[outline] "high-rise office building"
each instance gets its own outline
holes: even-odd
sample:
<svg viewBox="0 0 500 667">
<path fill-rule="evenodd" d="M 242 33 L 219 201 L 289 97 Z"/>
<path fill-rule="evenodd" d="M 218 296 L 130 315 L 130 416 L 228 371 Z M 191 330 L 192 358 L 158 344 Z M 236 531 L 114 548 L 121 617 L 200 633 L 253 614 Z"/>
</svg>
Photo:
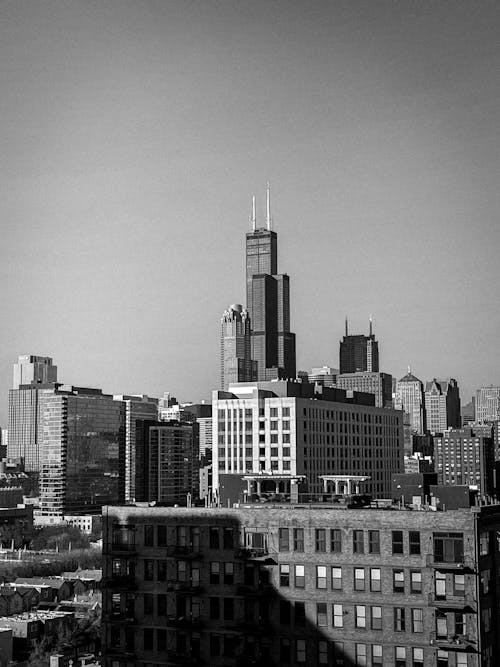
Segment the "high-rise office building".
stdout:
<svg viewBox="0 0 500 667">
<path fill-rule="evenodd" d="M 50 388 L 54 385 L 22 385 L 18 388 L 9 390 L 8 419 L 8 426 L 9 436 L 6 455 L 10 458 L 19 458 L 23 460 L 25 469 L 27 473 L 38 473 L 40 469 L 39 399 L 41 388 Z"/>
<path fill-rule="evenodd" d="M 32 355 L 22 355 L 18 357 L 18 362 L 14 364 L 13 375 L 13 389 L 18 389 L 21 385 L 38 384 L 48 384 L 57 382 L 57 366 L 53 365 L 51 357 L 38 356 Z"/>
<path fill-rule="evenodd" d="M 288 275 L 278 274 L 277 255 L 277 234 L 271 229 L 270 190 L 268 183 L 267 190 L 267 207 L 265 227 L 257 227 L 255 197 L 253 198 L 252 231 L 246 234 L 246 272 L 247 310 L 250 316 L 251 328 L 251 358 L 257 362 L 258 380 L 269 380 L 277 378 L 294 378 L 296 373 L 295 336 L 290 330 L 290 292 Z"/>
<path fill-rule="evenodd" d="M 392 375 L 378 372 L 355 372 L 357 373 L 338 374 L 336 381 L 336 386 L 344 390 L 371 393 L 375 395 L 375 405 L 378 407 L 392 407 Z"/>
<path fill-rule="evenodd" d="M 342 341 L 340 341 L 340 353 L 339 358 L 340 374 L 344 374 L 362 372 L 379 372 L 379 357 L 378 344 L 373 333 L 373 327 L 371 318 L 370 320 L 369 336 L 361 335 L 353 335 L 348 333 L 348 322 L 346 318 L 345 327 L 345 335 Z"/>
<path fill-rule="evenodd" d="M 408 373 L 397 382 L 394 403 L 396 409 L 402 409 L 408 416 L 410 428 L 413 433 L 422 434 L 425 432 L 425 407 L 424 400 L 423 383 L 411 373 L 410 367 Z"/>
<path fill-rule="evenodd" d="M 124 502 L 125 492 L 125 405 L 109 395 L 105 395 L 98 389 L 59 386 L 55 388 L 48 388 L 39 390 L 40 448 L 40 523 L 60 523 L 65 515 L 99 513 L 103 505 Z"/>
<path fill-rule="evenodd" d="M 448 428 L 460 428 L 461 424 L 460 401 L 459 390 L 458 385 L 456 380 L 452 378 L 444 380 L 439 380 L 435 378 L 430 382 L 426 382 L 424 395 L 425 399 L 426 425 L 427 429 L 430 433 L 442 433 Z"/>
<path fill-rule="evenodd" d="M 500 387 L 489 386 L 478 389 L 476 393 L 475 416 L 477 422 L 484 422 L 500 420 Z"/>
<path fill-rule="evenodd" d="M 251 360 L 251 332 L 250 319 L 247 311 L 239 304 L 232 304 L 223 314 L 221 319 L 220 386 L 222 390 L 227 390 L 229 384 L 236 382 L 249 382 L 257 379 L 257 362 Z"/>
<path fill-rule="evenodd" d="M 307 373 L 307 381 L 314 384 L 315 383 L 328 387 L 334 387 L 336 384 L 336 380 L 339 370 L 328 366 L 324 366 L 322 367 L 315 367 L 310 369 Z M 300 371 L 298 375 L 300 377 Z"/>
</svg>

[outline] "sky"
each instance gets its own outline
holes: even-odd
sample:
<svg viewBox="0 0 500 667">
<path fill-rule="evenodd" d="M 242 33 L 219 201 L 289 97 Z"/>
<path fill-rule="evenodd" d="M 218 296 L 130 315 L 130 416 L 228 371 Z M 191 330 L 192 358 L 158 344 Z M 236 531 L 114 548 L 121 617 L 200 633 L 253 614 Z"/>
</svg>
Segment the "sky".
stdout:
<svg viewBox="0 0 500 667">
<path fill-rule="evenodd" d="M 102 388 L 106 393 L 172 393 L 182 400 L 208 399 L 219 382 L 220 315 L 227 306 L 245 299 L 245 240 L 253 193 L 263 220 L 266 180 L 271 182 L 272 213 L 278 237 L 279 271 L 291 275 L 291 329 L 297 333 L 297 368 L 338 364 L 338 345 L 347 315 L 352 333 L 366 333 L 371 314 L 380 349 L 381 369 L 401 378 L 409 364 L 419 378 L 456 377 L 465 403 L 477 386 L 500 383 L 498 291 L 500 274 L 500 86 L 499 4 L 494 2 L 347 0 L 327 1 L 106 1 L 0 0 L 0 425 L 6 426 L 12 365 L 20 354 L 52 355 L 63 383 Z"/>
</svg>

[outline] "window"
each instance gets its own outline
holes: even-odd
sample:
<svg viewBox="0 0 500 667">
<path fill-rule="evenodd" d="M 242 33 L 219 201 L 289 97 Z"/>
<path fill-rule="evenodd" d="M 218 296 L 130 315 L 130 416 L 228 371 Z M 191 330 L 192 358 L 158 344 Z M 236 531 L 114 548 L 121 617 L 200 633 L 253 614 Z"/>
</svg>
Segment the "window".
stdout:
<svg viewBox="0 0 500 667">
<path fill-rule="evenodd" d="M 481 532 L 480 534 L 480 538 L 479 542 L 480 546 L 480 556 L 488 555 L 489 551 L 489 533 L 487 532 Z"/>
<path fill-rule="evenodd" d="M 220 656 L 221 654 L 221 639 L 222 639 L 221 635 L 211 634 L 210 637 L 210 655 L 213 656 Z"/>
<path fill-rule="evenodd" d="M 353 553 L 360 554 L 364 553 L 364 530 L 353 530 Z"/>
<path fill-rule="evenodd" d="M 155 650 L 154 649 L 154 630 L 151 628 L 145 628 L 144 631 L 144 642 L 143 647 L 144 645 L 144 650 L 149 651 Z"/>
<path fill-rule="evenodd" d="M 395 646 L 395 667 L 406 667 L 406 647 Z"/>
<path fill-rule="evenodd" d="M 343 626 L 343 604 L 332 604 L 332 623 L 333 627 L 342 628 Z"/>
<path fill-rule="evenodd" d="M 234 563 L 232 562 L 226 562 L 223 564 L 224 572 L 224 584 L 227 585 L 232 585 L 234 582 Z"/>
<path fill-rule="evenodd" d="M 394 607 L 394 630 L 397 632 L 405 632 L 405 607 Z"/>
<path fill-rule="evenodd" d="M 187 561 L 186 561 L 181 560 L 177 561 L 177 581 L 182 582 L 186 582 L 188 578 L 187 575 Z"/>
<path fill-rule="evenodd" d="M 434 557 L 436 562 L 450 562 L 457 563 L 462 562 L 464 557 L 463 542 L 463 533 L 434 533 Z"/>
<path fill-rule="evenodd" d="M 453 579 L 453 594 L 460 597 L 465 595 L 465 575 L 461 574 L 454 574 Z"/>
<path fill-rule="evenodd" d="M 210 527 L 209 536 L 209 548 L 212 549 L 219 549 L 219 528 L 217 527 Z"/>
<path fill-rule="evenodd" d="M 412 667 L 422 667 L 424 666 L 424 662 L 423 649 L 421 648 L 413 648 L 412 651 L 413 661 L 412 665 L 414 666 Z M 448 664 L 447 661 L 446 664 Z"/>
<path fill-rule="evenodd" d="M 301 528 L 294 528 L 293 533 L 294 551 L 299 552 L 304 552 L 304 530 Z"/>
<path fill-rule="evenodd" d="M 302 639 L 298 639 L 296 642 L 296 663 L 301 664 L 306 663 L 306 641 Z"/>
<path fill-rule="evenodd" d="M 366 607 L 363 605 L 355 605 L 355 628 L 366 628 Z"/>
<path fill-rule="evenodd" d="M 298 588 L 304 588 L 305 586 L 305 566 L 303 565 L 296 564 L 295 567 L 295 587 Z"/>
<path fill-rule="evenodd" d="M 144 597 L 144 613 L 147 617 L 154 614 L 154 606 L 153 595 L 145 592 Z"/>
<path fill-rule="evenodd" d="M 484 632 L 489 632 L 491 629 L 491 618 L 492 614 L 491 612 L 491 608 L 487 608 L 482 610 L 482 619 L 484 628 Z"/>
<path fill-rule="evenodd" d="M 285 663 L 291 662 L 291 647 L 290 640 L 282 638 L 280 642 L 280 660 Z"/>
<path fill-rule="evenodd" d="M 371 630 L 382 630 L 382 608 L 379 606 L 371 606 Z"/>
<path fill-rule="evenodd" d="M 224 620 L 229 620 L 229 621 L 234 619 L 234 598 L 226 597 L 223 600 L 223 609 L 224 613 L 223 614 Z"/>
<path fill-rule="evenodd" d="M 342 537 L 340 529 L 330 529 L 330 548 L 331 552 L 336 553 L 342 553 Z"/>
<path fill-rule="evenodd" d="M 279 528 L 279 550 L 280 552 L 289 551 L 289 529 L 287 528 Z"/>
<path fill-rule="evenodd" d="M 393 555 L 404 554 L 403 535 L 403 531 L 392 531 L 392 551 Z"/>
<path fill-rule="evenodd" d="M 411 570 L 410 573 L 410 589 L 412 594 L 418 594 L 422 593 L 422 574 L 420 570 Z"/>
<path fill-rule="evenodd" d="M 290 584 L 290 565 L 288 564 L 281 564 L 280 567 L 280 586 L 283 587 L 288 587 Z"/>
<path fill-rule="evenodd" d="M 447 637 L 448 633 L 447 618 L 445 613 L 437 609 L 436 614 L 436 634 L 438 638 L 443 637 Z"/>
<path fill-rule="evenodd" d="M 318 665 L 328 665 L 328 642 L 321 639 L 318 643 Z"/>
<path fill-rule="evenodd" d="M 316 529 L 315 534 L 315 544 L 316 552 L 326 552 L 326 529 Z"/>
<path fill-rule="evenodd" d="M 224 550 L 232 550 L 234 547 L 233 533 L 233 529 L 229 527 L 224 527 L 223 532 L 223 546 Z"/>
<path fill-rule="evenodd" d="M 382 645 L 372 645 L 372 666 L 379 665 L 383 665 L 383 650 Z"/>
<path fill-rule="evenodd" d="M 456 635 L 464 635 L 466 626 L 465 623 L 465 617 L 463 612 L 454 612 L 454 631 Z"/>
<path fill-rule="evenodd" d="M 379 568 L 370 568 L 370 590 L 373 592 L 381 592 L 381 572 Z"/>
<path fill-rule="evenodd" d="M 145 581 L 153 581 L 154 579 L 154 560 L 145 560 L 144 563 L 144 577 Z"/>
<path fill-rule="evenodd" d="M 167 614 L 167 595 L 165 594 L 158 594 L 157 599 L 157 615 L 160 616 L 166 616 Z"/>
<path fill-rule="evenodd" d="M 344 654 L 344 643 L 335 641 L 334 644 L 334 653 L 335 661 L 334 663 L 336 667 L 342 667 L 345 665 Z"/>
<path fill-rule="evenodd" d="M 210 584 L 219 584 L 220 580 L 220 563 L 218 562 L 211 562 L 210 565 Z"/>
<path fill-rule="evenodd" d="M 356 666 L 361 667 L 365 667 L 367 664 L 367 655 L 366 644 L 356 643 L 355 648 L 356 662 Z"/>
<path fill-rule="evenodd" d="M 294 622 L 296 626 L 305 626 L 305 603 L 301 601 L 296 601 L 294 604 Z"/>
<path fill-rule="evenodd" d="M 332 566 L 331 571 L 331 586 L 332 590 L 342 590 L 342 568 L 340 567 Z"/>
<path fill-rule="evenodd" d="M 446 597 L 446 576 L 444 573 L 436 571 L 435 576 L 435 592 L 436 598 L 442 599 Z"/>
<path fill-rule="evenodd" d="M 217 597 L 209 597 L 209 617 L 212 621 L 220 618 L 220 599 Z"/>
<path fill-rule="evenodd" d="M 164 560 L 160 560 L 156 563 L 158 563 L 158 581 L 163 581 L 163 582 L 167 580 L 167 562 Z"/>
<path fill-rule="evenodd" d="M 354 568 L 354 591 L 365 591 L 365 572 L 364 568 Z"/>
<path fill-rule="evenodd" d="M 166 547 L 167 545 L 167 526 L 165 525 L 158 525 L 157 528 L 157 546 L 160 547 Z"/>
<path fill-rule="evenodd" d="M 394 593 L 403 593 L 403 595 L 405 591 L 404 580 L 404 570 L 398 570 L 393 570 L 393 589 Z"/>
<path fill-rule="evenodd" d="M 317 603 L 316 607 L 317 615 L 317 627 L 325 627 L 328 625 L 327 610 L 327 603 Z"/>
<path fill-rule="evenodd" d="M 456 657 L 456 666 L 459 667 L 467 667 L 468 663 L 468 658 L 467 653 L 461 653 L 457 652 Z"/>
<path fill-rule="evenodd" d="M 154 546 L 154 526 L 152 525 L 145 525 L 144 528 L 144 545 L 147 546 Z"/>
<path fill-rule="evenodd" d="M 327 570 L 326 566 L 316 566 L 316 587 L 319 589 L 327 589 Z"/>
<path fill-rule="evenodd" d="M 490 589 L 490 569 L 486 569 L 480 572 L 481 585 L 483 594 L 488 594 Z"/>
<path fill-rule="evenodd" d="M 420 555 L 421 551 L 420 542 L 420 531 L 409 531 L 409 549 L 410 555 Z"/>
<path fill-rule="evenodd" d="M 369 554 L 380 554 L 380 535 L 379 530 L 369 530 Z"/>
<path fill-rule="evenodd" d="M 419 608 L 414 608 L 411 610 L 412 622 L 412 633 L 423 633 L 423 610 Z"/>
</svg>

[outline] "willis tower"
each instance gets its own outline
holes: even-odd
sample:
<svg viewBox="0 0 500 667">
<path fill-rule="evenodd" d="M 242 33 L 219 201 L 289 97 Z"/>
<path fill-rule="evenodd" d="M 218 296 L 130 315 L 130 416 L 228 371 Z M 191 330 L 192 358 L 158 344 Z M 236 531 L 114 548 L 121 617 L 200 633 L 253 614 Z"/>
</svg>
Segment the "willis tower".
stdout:
<svg viewBox="0 0 500 667">
<path fill-rule="evenodd" d="M 289 276 L 285 274 L 278 274 L 277 255 L 277 234 L 272 229 L 270 206 L 270 187 L 268 182 L 267 187 L 266 216 L 265 227 L 257 227 L 255 197 L 252 202 L 252 231 L 246 234 L 246 283 L 247 309 L 250 315 L 251 329 L 251 358 L 257 362 L 258 381 L 296 378 L 295 334 L 290 332 L 290 299 Z"/>
</svg>

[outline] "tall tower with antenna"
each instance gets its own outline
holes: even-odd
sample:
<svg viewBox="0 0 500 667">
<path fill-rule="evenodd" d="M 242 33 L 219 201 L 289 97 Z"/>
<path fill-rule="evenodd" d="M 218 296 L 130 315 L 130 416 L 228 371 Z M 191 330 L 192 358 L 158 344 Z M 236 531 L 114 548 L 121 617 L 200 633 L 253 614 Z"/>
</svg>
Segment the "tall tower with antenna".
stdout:
<svg viewBox="0 0 500 667">
<path fill-rule="evenodd" d="M 289 276 L 285 274 L 278 274 L 277 251 L 277 235 L 272 227 L 270 186 L 267 182 L 266 193 L 266 212 L 264 224 L 259 226 L 257 219 L 255 195 L 252 199 L 251 231 L 246 234 L 246 285 L 247 307 L 251 323 L 252 359 L 257 361 L 258 379 L 263 380 L 278 378 L 295 378 L 296 372 L 295 347 L 295 334 L 290 332 L 290 319 Z"/>
</svg>

